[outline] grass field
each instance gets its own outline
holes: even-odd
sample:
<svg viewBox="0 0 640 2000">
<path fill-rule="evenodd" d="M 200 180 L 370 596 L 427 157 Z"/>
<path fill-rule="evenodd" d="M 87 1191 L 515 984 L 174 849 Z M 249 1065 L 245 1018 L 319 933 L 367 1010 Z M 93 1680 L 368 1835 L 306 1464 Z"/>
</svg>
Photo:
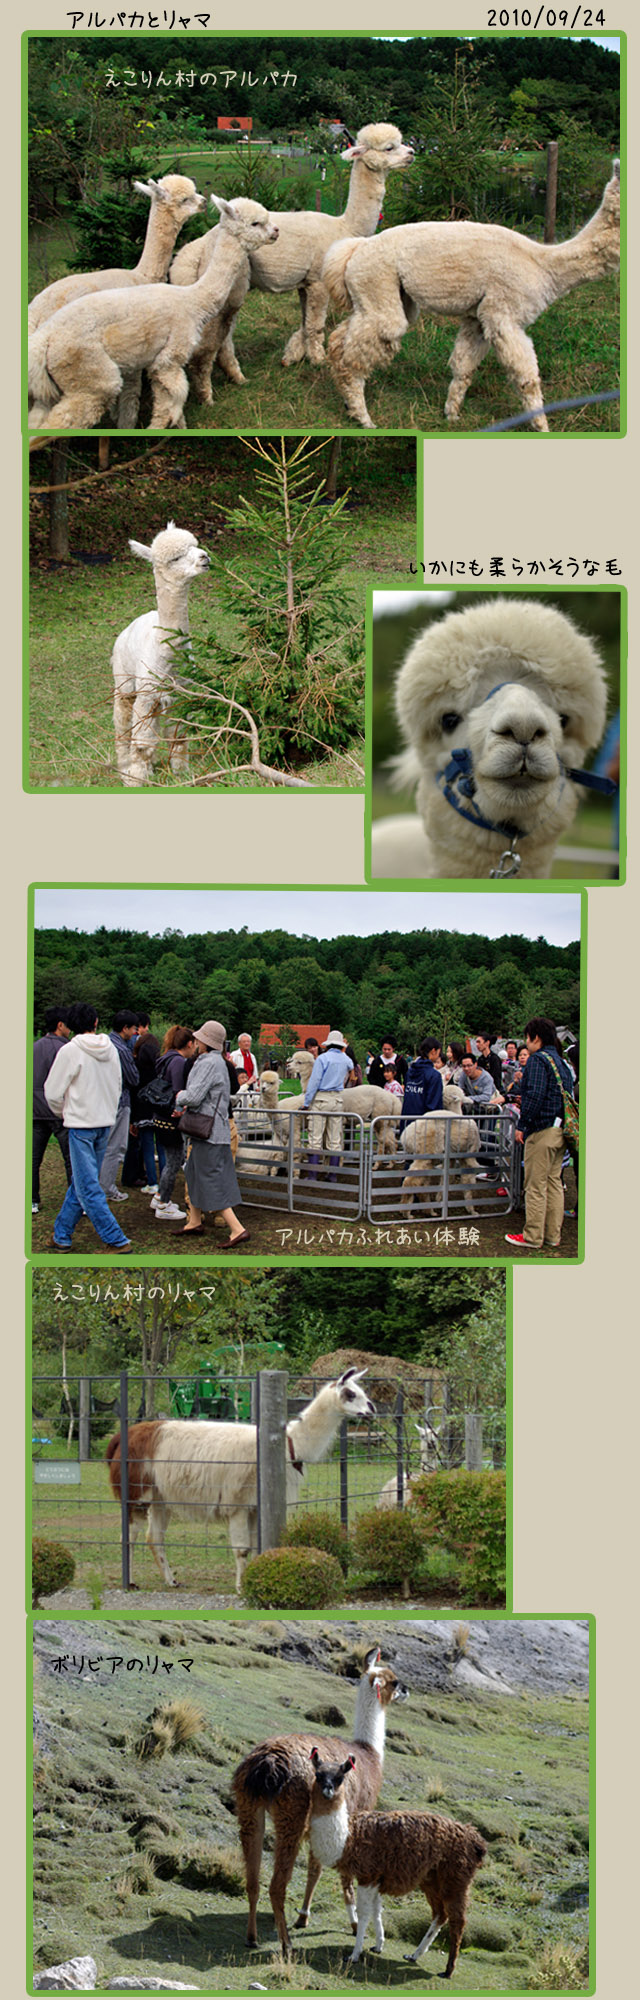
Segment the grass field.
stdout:
<svg viewBox="0 0 640 2000">
<path fill-rule="evenodd" d="M 34 1864 L 34 1958 L 37 1969 L 89 1950 L 96 1959 L 100 1986 L 122 1975 L 180 1980 L 209 1991 L 246 1993 L 249 1979 L 268 1992 L 344 1992 L 348 1936 L 339 1884 L 331 1870 L 321 1874 L 308 1932 L 294 1934 L 294 1957 L 286 1966 L 275 1949 L 267 1892 L 269 1857 L 263 1863 L 257 1952 L 246 1951 L 246 1905 L 239 1845 L 228 1792 L 233 1768 L 251 1745 L 272 1733 L 325 1724 L 348 1736 L 354 1723 L 354 1678 L 368 1646 L 383 1641 L 410 1690 L 409 1703 L 389 1712 L 383 1806 L 430 1809 L 477 1824 L 488 1845 L 488 1858 L 476 1878 L 454 1991 L 476 1994 L 585 1990 L 588 1984 L 589 1792 L 588 1704 L 583 1692 L 541 1694 L 524 1685 L 498 1695 L 464 1685 L 455 1667 L 475 1650 L 473 1625 L 455 1629 L 448 1668 L 445 1643 L 408 1626 L 226 1623 L 80 1623 L 37 1626 Z M 404 1962 L 426 1927 L 424 1899 L 415 1895 L 385 1904 L 386 1944 L 381 1958 L 366 1951 L 349 1984 L 369 1990 L 434 1990 L 445 1963 L 441 1937 L 417 1969 Z M 180 1755 L 139 1761 L 133 1747 L 157 1703 L 187 1697 L 201 1708 L 205 1724 Z M 289 1916 L 297 1910 L 307 1862 L 302 1848 L 288 1895 Z M 53 1663 L 66 1655 L 77 1663 L 62 1674 Z"/>
</svg>

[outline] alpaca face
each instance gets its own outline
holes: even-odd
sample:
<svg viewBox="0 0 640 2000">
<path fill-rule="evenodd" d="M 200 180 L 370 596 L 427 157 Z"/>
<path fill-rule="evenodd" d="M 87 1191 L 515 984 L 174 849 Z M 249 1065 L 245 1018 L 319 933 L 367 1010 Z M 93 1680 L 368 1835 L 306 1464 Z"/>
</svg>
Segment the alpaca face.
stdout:
<svg viewBox="0 0 640 2000">
<path fill-rule="evenodd" d="M 405 168 L 413 162 L 414 148 L 404 143 L 399 129 L 392 125 L 380 123 L 366 126 L 358 132 L 355 145 L 348 148 L 340 155 L 344 161 L 362 159 L 368 170 L 384 174 L 391 170 Z"/>
<path fill-rule="evenodd" d="M 220 212 L 221 224 L 227 228 L 249 254 L 278 240 L 279 230 L 269 213 L 261 204 L 245 197 L 237 197 L 228 202 L 212 194 L 211 202 Z"/>
<path fill-rule="evenodd" d="M 160 532 L 155 538 L 148 553 L 155 572 L 169 583 L 188 582 L 205 572 L 210 566 L 210 558 L 207 552 L 198 545 L 197 538 L 189 531 L 179 530 L 173 523 L 169 523 L 166 530 Z"/>
<path fill-rule="evenodd" d="M 133 184 L 136 191 L 149 195 L 152 201 L 171 208 L 176 218 L 180 217 L 180 228 L 192 215 L 207 209 L 207 197 L 199 194 L 194 183 L 189 177 L 178 175 L 166 175 L 156 182 L 152 180 L 148 184 L 135 180 Z"/>
</svg>

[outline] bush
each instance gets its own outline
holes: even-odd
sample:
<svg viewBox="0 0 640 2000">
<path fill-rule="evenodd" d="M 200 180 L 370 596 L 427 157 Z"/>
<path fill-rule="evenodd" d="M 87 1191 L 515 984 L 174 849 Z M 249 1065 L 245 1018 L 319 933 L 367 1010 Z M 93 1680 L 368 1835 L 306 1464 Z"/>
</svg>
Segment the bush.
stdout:
<svg viewBox="0 0 640 2000">
<path fill-rule="evenodd" d="M 363 1565 L 379 1582 L 392 1587 L 400 1587 L 407 1597 L 425 1560 L 425 1539 L 410 1508 L 382 1510 L 375 1508 L 358 1515 L 354 1538 L 355 1553 Z"/>
<path fill-rule="evenodd" d="M 457 1471 L 437 1473 L 412 1480 L 413 1503 L 419 1512 L 422 1534 L 446 1546 L 460 1562 L 459 1582 L 461 1594 L 471 1603 L 504 1602 L 506 1583 L 506 1476 L 504 1472 L 479 1473 Z"/>
<path fill-rule="evenodd" d="M 248 1602 L 261 1608 L 306 1609 L 326 1607 L 341 1602 L 343 1590 L 343 1575 L 339 1562 L 332 1555 L 312 1546 L 293 1548 L 283 1547 L 266 1551 L 247 1564 L 244 1577 L 244 1593 Z"/>
<path fill-rule="evenodd" d="M 334 1557 L 340 1565 L 344 1575 L 348 1572 L 349 1549 L 345 1530 L 333 1513 L 311 1510 L 303 1512 L 297 1510 L 283 1537 L 283 1547 L 314 1547 Z"/>
<path fill-rule="evenodd" d="M 47 1597 L 64 1588 L 72 1582 L 75 1574 L 75 1561 L 69 1550 L 63 1544 L 35 1536 L 32 1543 L 32 1576 L 33 1608 L 38 1608 L 42 1596 Z"/>
</svg>

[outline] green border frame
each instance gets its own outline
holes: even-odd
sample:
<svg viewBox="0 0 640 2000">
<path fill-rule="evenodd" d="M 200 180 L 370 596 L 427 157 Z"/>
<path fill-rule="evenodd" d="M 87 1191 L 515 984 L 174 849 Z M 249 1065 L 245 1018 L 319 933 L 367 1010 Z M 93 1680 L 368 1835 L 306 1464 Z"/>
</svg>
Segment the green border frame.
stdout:
<svg viewBox="0 0 640 2000">
<path fill-rule="evenodd" d="M 21 421 L 24 436 L 51 435 L 27 430 L 27 288 L 25 280 L 28 269 L 28 65 L 29 41 L 93 41 L 134 43 L 145 35 L 145 30 L 127 31 L 104 29 L 74 35 L 73 31 L 25 30 L 22 34 L 21 98 L 22 152 L 22 331 L 21 348 L 22 370 Z M 618 430 L 609 433 L 581 431 L 577 440 L 584 439 L 606 444 L 627 436 L 628 341 L 627 336 L 627 177 L 623 170 L 621 189 L 620 397 Z M 515 29 L 496 29 L 427 31 L 394 29 L 395 38 L 424 41 L 469 39 L 473 43 L 521 38 L 524 44 L 532 40 L 601 41 L 604 37 L 582 29 L 572 34 L 570 29 Z M 268 32 L 280 42 L 355 40 L 385 41 L 389 34 L 379 30 L 285 30 Z M 482 438 L 491 442 L 528 435 L 526 424 L 514 432 L 491 434 L 484 431 L 455 433 L 445 424 L 444 428 L 425 432 L 413 425 L 384 431 L 386 436 L 407 435 L 408 431 L 419 437 L 433 439 L 456 436 L 460 445 Z M 627 31 L 613 30 L 620 43 L 620 161 L 627 161 Z M 188 39 L 207 41 L 229 40 L 228 31 L 217 28 L 195 34 Z M 342 434 L 337 425 L 309 427 L 309 436 L 326 436 Z M 549 433 L 546 442 L 573 442 L 573 435 L 559 430 Z M 344 434 L 357 437 L 363 434 L 361 425 L 343 426 Z M 256 42 L 256 35 L 240 29 L 234 40 Z M 100 435 L 100 428 L 73 431 L 79 437 Z M 139 436 L 141 432 L 114 431 L 115 436 Z M 155 437 L 174 436 L 174 431 L 154 431 Z M 148 31 L 149 35 L 156 33 L 161 40 L 162 30 Z M 299 424 L 298 433 L 308 427 Z M 225 434 L 238 434 L 235 428 Z"/>
<path fill-rule="evenodd" d="M 31 663 L 30 658 L 31 586 L 30 544 L 30 510 L 31 504 L 29 435 L 25 434 L 22 441 L 23 477 L 22 502 L 22 790 L 28 796 L 43 797 L 76 796 L 87 798 L 105 797 L 118 801 L 149 796 L 169 801 L 175 797 L 238 797 L 238 790 L 232 783 L 212 786 L 209 793 L 205 785 L 176 785 L 168 789 L 156 787 L 152 781 L 143 788 L 135 788 L 56 784 L 36 785 L 30 782 Z M 405 444 L 413 441 L 416 457 L 414 477 L 416 499 L 414 512 L 416 563 L 421 564 L 423 548 L 422 493 L 423 488 L 421 440 L 418 434 L 400 431 L 372 433 L 371 448 L 375 452 L 376 440 L 383 441 L 393 437 Z M 229 437 L 240 439 L 243 435 L 294 438 L 299 442 L 301 433 L 286 427 L 281 431 L 239 432 L 204 431 L 147 433 L 174 443 L 176 454 L 184 450 L 184 441 L 227 444 Z M 310 797 L 364 797 L 365 785 L 346 786 L 312 785 L 307 792 Z M 254 791 L 241 793 L 248 798 L 301 797 L 295 790 L 264 783 Z M 367 584 L 366 589 L 364 620 L 364 664 L 365 712 L 368 666 L 368 608 L 370 591 L 379 586 Z M 335 437 L 352 444 L 368 439 L 369 433 L 362 431 L 357 434 L 338 429 L 326 433 L 326 443 Z M 52 435 L 73 438 L 82 437 L 96 440 L 101 432 L 95 430 L 87 432 L 71 431 Z M 140 440 L 147 432 L 139 431 L 109 433 L 115 438 Z M 111 699 L 111 688 L 109 683 L 105 692 L 105 702 Z M 406 573 L 399 569 L 398 577 Z"/>
<path fill-rule="evenodd" d="M 606 880 L 600 875 L 575 877 L 525 878 L 493 882 L 485 877 L 460 878 L 404 878 L 400 876 L 376 876 L 372 875 L 373 781 L 374 754 L 373 731 L 373 595 L 382 596 L 395 586 L 368 586 L 366 620 L 365 765 L 364 873 L 367 884 L 382 893 L 386 887 L 391 891 L 476 891 L 509 894 L 531 890 L 570 893 L 588 888 L 617 889 L 626 882 L 627 843 L 628 664 L 628 590 L 624 585 L 609 584 L 593 586 L 593 595 L 616 594 L 620 600 L 620 709 L 621 723 L 619 792 L 620 804 L 619 872 L 616 879 Z M 451 582 L 457 596 L 483 599 L 507 596 L 548 598 L 551 586 L 512 584 L 455 584 Z M 443 587 L 433 584 L 421 584 L 419 576 L 406 594 L 416 594 L 422 589 L 425 599 Z M 576 585 L 562 583 L 553 590 L 553 596 L 572 593 Z M 424 500 L 418 514 L 422 520 Z"/>
<path fill-rule="evenodd" d="M 113 889 L 124 893 L 143 890 L 150 896 L 156 891 L 228 894 L 238 898 L 246 889 L 271 895 L 291 891 L 311 897 L 316 893 L 366 897 L 386 892 L 363 884 L 230 883 L 218 884 L 174 882 L 78 882 L 41 880 L 28 886 L 27 999 L 28 1016 L 26 1098 L 27 1156 L 25 1183 L 25 1253 L 36 1268 L 61 1267 L 55 1253 L 33 1252 L 31 1245 L 30 1181 L 32 1114 L 31 1026 L 33 1015 L 35 951 L 35 895 L 46 889 L 102 892 Z M 539 1264 L 573 1268 L 585 1259 L 585 1199 L 584 1190 L 587 1089 L 586 1079 L 587 953 L 588 910 L 586 889 L 572 885 L 568 892 L 554 883 L 544 893 L 550 896 L 569 893 L 580 906 L 580 1039 L 582 1067 L 581 1099 L 581 1158 L 577 1256 L 547 1256 L 524 1253 L 521 1260 L 528 1268 Z M 350 1255 L 283 1253 L 278 1255 L 250 1252 L 243 1255 L 243 1266 L 288 1266 L 304 1260 L 306 1269 L 316 1263 L 352 1269 L 355 1259 Z M 430 1263 L 458 1267 L 461 1260 L 456 1256 L 426 1256 L 405 1259 L 408 1270 Z M 518 1252 L 501 1256 L 467 1256 L 463 1261 L 476 1265 L 499 1265 L 517 1261 Z M 114 1266 L 108 1251 L 101 1255 L 78 1254 L 78 1262 L 104 1269 Z M 128 1262 L 128 1267 L 157 1268 L 158 1255 L 139 1255 Z M 165 1266 L 185 1270 L 195 1260 L 165 1255 L 160 1260 Z M 198 1255 L 198 1262 L 212 1266 L 219 1264 L 219 1254 L 208 1257 Z M 397 1256 L 374 1257 L 375 1264 L 397 1265 Z M 541 892 L 537 883 L 524 883 L 522 893 Z M 500 894 L 503 884 L 488 884 L 487 891 Z M 416 898 L 416 928 L 421 906 Z M 74 1260 L 64 1268 L 74 1269 Z M 389 889 L 392 897 L 398 889 Z"/>
<path fill-rule="evenodd" d="M 514 1624 L 564 1622 L 567 1617 L 583 1620 L 588 1624 L 589 1648 L 588 1735 L 588 1811 L 590 1840 L 589 1863 L 589 1984 L 574 1990 L 558 1985 L 544 1989 L 547 1994 L 571 1997 L 573 1991 L 590 1997 L 596 1993 L 596 1631 L 596 1620 L 592 1613 L 576 1610 L 562 1614 L 540 1611 L 521 1613 L 483 1612 L 481 1621 Z M 100 1619 L 77 1611 L 45 1612 L 29 1615 L 26 1622 L 27 1772 L 33 1786 L 33 1742 L 32 1717 L 34 1686 L 34 1626 L 51 1622 L 85 1624 L 92 1630 L 99 1623 L 122 1622 L 122 1613 L 100 1613 Z M 33 1845 L 30 1820 L 28 1815 L 26 1865 L 27 1891 L 26 1918 L 26 1992 L 33 1995 Z M 239 1622 L 265 1623 L 251 1611 L 237 1612 L 233 1610 L 201 1615 L 197 1624 Z M 135 1611 L 130 1614 L 132 1624 L 185 1622 L 184 1613 L 168 1611 L 150 1615 Z M 507 1990 L 511 2000 L 528 2000 L 536 1988 L 501 1986 L 487 1990 L 486 2000 L 503 2000 Z M 393 1629 L 404 1623 L 417 1622 L 409 1616 L 389 1618 L 382 1608 L 371 1607 L 366 1616 Z M 366 1993 L 373 2000 L 389 2000 L 390 1986 L 380 1987 L 366 1980 Z M 463 1966 L 455 1991 L 460 2000 L 472 2000 L 478 1988 L 463 1985 Z M 297 1989 L 293 1981 L 285 1987 L 292 2000 L 305 2000 L 312 1988 Z M 315 1613 L 297 1611 L 294 1622 L 309 1625 L 319 1622 Z M 323 1613 L 323 1623 L 345 1622 L 345 1612 Z M 291 1613 L 272 1612 L 267 1622 L 291 1622 Z M 221 1983 L 201 1987 L 202 1994 L 217 1995 L 225 1990 Z M 345 1996 L 352 1987 L 345 1974 Z M 408 1986 L 398 1990 L 407 1995 L 412 1989 Z"/>
</svg>

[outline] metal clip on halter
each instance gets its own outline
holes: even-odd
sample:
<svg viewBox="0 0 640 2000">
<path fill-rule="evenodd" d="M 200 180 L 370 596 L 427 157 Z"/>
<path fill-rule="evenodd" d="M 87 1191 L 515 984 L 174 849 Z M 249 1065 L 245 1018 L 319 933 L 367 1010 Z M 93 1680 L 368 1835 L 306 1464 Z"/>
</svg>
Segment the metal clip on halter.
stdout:
<svg viewBox="0 0 640 2000">
<path fill-rule="evenodd" d="M 516 851 L 515 842 L 513 840 L 511 846 L 501 854 L 498 865 L 490 870 L 490 879 L 506 879 L 517 876 L 520 871 L 522 863 L 520 854 Z"/>
</svg>

